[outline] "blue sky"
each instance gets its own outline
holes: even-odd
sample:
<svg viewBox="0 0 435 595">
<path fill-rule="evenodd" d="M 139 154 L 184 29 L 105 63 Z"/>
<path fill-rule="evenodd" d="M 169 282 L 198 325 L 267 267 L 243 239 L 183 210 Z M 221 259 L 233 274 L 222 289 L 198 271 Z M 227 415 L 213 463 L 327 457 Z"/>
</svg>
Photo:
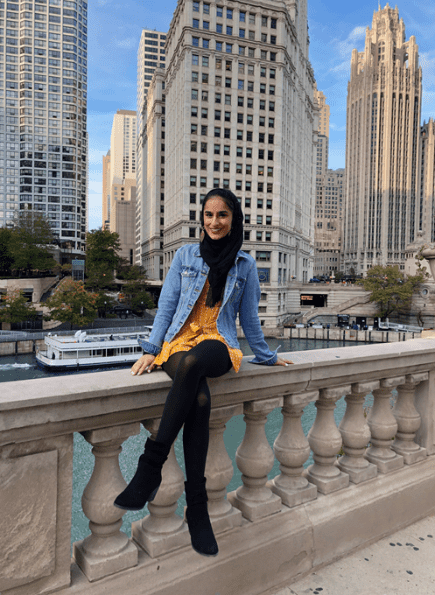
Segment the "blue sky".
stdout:
<svg viewBox="0 0 435 595">
<path fill-rule="evenodd" d="M 110 138 L 113 116 L 118 109 L 136 110 L 137 51 L 141 33 L 143 27 L 167 32 L 176 6 L 176 0 L 123 0 L 92 0 L 88 6 L 88 121 L 89 143 L 89 229 L 101 227 L 102 158 L 110 147 Z M 352 3 L 342 0 L 308 0 L 310 44 L 310 60 L 313 66 L 318 88 L 325 93 L 330 109 L 330 143 L 329 166 L 334 169 L 345 166 L 345 126 L 347 86 L 352 48 L 363 51 L 366 26 L 371 27 L 373 13 L 378 7 L 377 3 L 370 2 Z M 419 47 L 420 61 L 423 71 L 423 95 L 422 120 L 435 116 L 435 43 L 433 34 L 435 23 L 435 3 L 431 0 L 415 0 L 399 2 L 399 16 L 404 19 L 407 40 L 414 34 Z"/>
</svg>

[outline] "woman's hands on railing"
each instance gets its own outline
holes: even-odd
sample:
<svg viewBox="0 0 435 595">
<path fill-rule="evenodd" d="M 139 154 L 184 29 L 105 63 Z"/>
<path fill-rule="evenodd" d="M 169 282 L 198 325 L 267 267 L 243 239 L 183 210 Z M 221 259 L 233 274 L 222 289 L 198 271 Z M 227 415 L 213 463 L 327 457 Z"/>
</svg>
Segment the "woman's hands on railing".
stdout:
<svg viewBox="0 0 435 595">
<path fill-rule="evenodd" d="M 139 375 L 143 374 L 146 370 L 149 374 L 155 367 L 154 361 L 156 356 L 149 354 L 145 354 L 131 367 L 131 375 Z"/>
<path fill-rule="evenodd" d="M 276 363 L 274 365 L 288 366 L 289 364 L 293 364 L 295 363 L 290 360 L 285 359 L 281 358 L 278 358 Z"/>
</svg>

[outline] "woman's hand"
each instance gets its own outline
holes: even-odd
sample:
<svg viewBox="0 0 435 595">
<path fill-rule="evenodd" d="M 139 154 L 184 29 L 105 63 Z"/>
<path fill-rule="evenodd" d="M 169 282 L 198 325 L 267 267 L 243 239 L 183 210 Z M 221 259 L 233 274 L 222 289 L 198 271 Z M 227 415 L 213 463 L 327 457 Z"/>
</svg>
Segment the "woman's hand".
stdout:
<svg viewBox="0 0 435 595">
<path fill-rule="evenodd" d="M 149 373 L 156 367 L 154 361 L 156 356 L 149 354 L 145 354 L 131 367 L 131 375 L 140 375 L 146 371 Z"/>
<path fill-rule="evenodd" d="M 292 364 L 295 363 L 290 360 L 287 360 L 282 358 L 278 358 L 276 363 L 273 365 L 289 366 L 287 365 Z"/>
</svg>

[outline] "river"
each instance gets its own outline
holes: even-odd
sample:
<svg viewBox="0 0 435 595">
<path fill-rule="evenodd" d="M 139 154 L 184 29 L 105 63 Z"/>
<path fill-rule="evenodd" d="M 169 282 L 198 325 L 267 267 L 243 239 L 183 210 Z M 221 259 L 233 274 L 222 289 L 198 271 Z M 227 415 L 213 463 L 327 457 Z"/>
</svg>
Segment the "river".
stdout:
<svg viewBox="0 0 435 595">
<path fill-rule="evenodd" d="M 72 529 L 71 542 L 80 540 L 89 534 L 88 520 L 81 509 L 81 495 L 90 478 L 93 468 L 93 457 L 90 446 L 81 435 L 76 433 L 74 437 L 72 521 Z M 0 382 L 29 379 L 37 379 L 42 377 L 86 373 L 91 371 L 52 373 L 37 368 L 34 354 L 13 356 L 4 356 L 0 358 Z M 234 466 L 234 475 L 227 491 L 231 491 L 241 485 L 241 475 L 235 463 L 235 453 L 244 435 L 245 424 L 241 415 L 232 418 L 227 424 L 224 439 L 226 448 Z M 281 352 L 303 351 L 344 346 L 355 346 L 359 343 L 300 339 L 282 339 L 268 338 L 267 341 L 272 351 L 281 345 Z M 133 476 L 138 458 L 143 451 L 143 446 L 149 433 L 143 427 L 141 433 L 124 442 L 120 460 L 121 471 L 128 482 Z M 268 417 L 266 425 L 266 435 L 271 447 L 279 432 L 282 421 L 281 410 L 275 409 Z M 302 418 L 302 425 L 306 435 L 315 420 L 316 409 L 313 402 L 305 408 Z M 124 515 L 122 530 L 129 535 L 131 523 L 143 517 L 144 511 L 128 512 Z M 184 470 L 181 433 L 175 445 L 176 454 L 180 467 Z M 344 397 L 337 402 L 335 416 L 337 425 L 344 414 L 345 406 Z M 248 356 L 252 353 L 246 341 L 241 340 L 241 347 L 244 354 Z M 279 472 L 279 464 L 276 460 L 274 467 L 268 476 L 273 477 Z M 182 514 L 184 503 L 184 495 L 179 502 L 178 513 Z M 310 457 L 305 466 L 313 463 Z"/>
</svg>

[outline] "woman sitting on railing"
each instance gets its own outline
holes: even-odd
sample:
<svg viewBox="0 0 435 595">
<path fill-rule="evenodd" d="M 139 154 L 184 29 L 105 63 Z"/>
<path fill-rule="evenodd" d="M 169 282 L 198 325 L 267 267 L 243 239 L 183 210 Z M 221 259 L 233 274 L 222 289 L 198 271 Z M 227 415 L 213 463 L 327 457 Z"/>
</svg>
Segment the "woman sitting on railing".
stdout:
<svg viewBox="0 0 435 595">
<path fill-rule="evenodd" d="M 243 215 L 239 202 L 233 193 L 224 189 L 214 189 L 208 193 L 203 202 L 201 216 L 202 231 L 200 244 L 189 244 L 178 250 L 164 282 L 152 331 L 148 341 L 139 340 L 145 353 L 132 367 L 132 375 L 150 372 L 158 365 L 173 379 L 173 385 L 167 397 L 156 440 L 147 440 L 144 453 L 139 460 L 137 471 L 128 486 L 115 500 L 115 506 L 128 510 L 139 510 L 155 497 L 162 479 L 161 471 L 173 443 L 184 423 L 183 442 L 186 473 L 185 491 L 187 507 L 186 518 L 193 547 L 198 553 L 208 556 L 218 555 L 218 548 L 207 512 L 207 498 L 204 473 L 209 440 L 210 394 L 206 379 L 221 377 L 233 367 L 238 372 L 241 363 L 242 355 L 237 338 L 236 323 L 237 314 L 246 337 L 255 356 L 251 363 L 270 365 L 287 365 L 293 362 L 278 358 L 276 352 L 271 352 L 264 338 L 258 315 L 260 288 L 255 260 L 240 249 L 243 242 Z"/>
</svg>

